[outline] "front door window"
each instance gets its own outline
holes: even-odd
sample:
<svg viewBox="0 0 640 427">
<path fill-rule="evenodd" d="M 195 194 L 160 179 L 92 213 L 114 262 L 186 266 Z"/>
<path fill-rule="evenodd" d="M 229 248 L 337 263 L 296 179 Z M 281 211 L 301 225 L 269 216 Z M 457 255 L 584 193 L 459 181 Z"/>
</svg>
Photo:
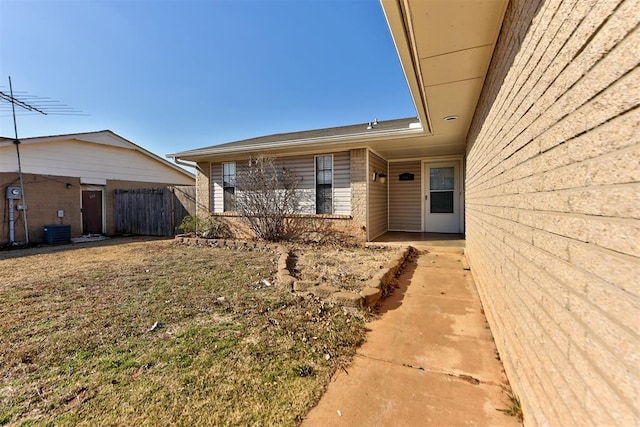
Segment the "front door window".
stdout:
<svg viewBox="0 0 640 427">
<path fill-rule="evenodd" d="M 437 167 L 435 168 L 430 168 L 430 213 L 454 213 L 454 167 Z"/>
</svg>

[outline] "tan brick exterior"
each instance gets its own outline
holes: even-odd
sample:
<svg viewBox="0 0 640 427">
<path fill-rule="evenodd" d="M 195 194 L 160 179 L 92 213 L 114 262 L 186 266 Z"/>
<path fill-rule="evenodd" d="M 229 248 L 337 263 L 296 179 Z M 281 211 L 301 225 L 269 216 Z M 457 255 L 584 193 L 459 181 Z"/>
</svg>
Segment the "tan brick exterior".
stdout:
<svg viewBox="0 0 640 427">
<path fill-rule="evenodd" d="M 637 425 L 640 421 L 640 166 L 640 69 L 639 5 L 637 1 L 538 1 L 512 0 L 508 7 L 500 38 L 468 138 L 466 181 L 466 208 L 467 254 L 495 339 L 514 390 L 522 398 L 526 425 Z"/>
<path fill-rule="evenodd" d="M 303 228 L 308 232 L 310 237 L 321 239 L 323 234 L 325 239 L 330 240 L 338 236 L 342 241 L 350 243 L 357 243 L 364 242 L 366 238 L 362 229 L 356 228 L 351 217 L 346 215 L 328 215 L 302 215 L 298 217 L 304 224 Z M 252 239 L 256 237 L 253 232 L 249 227 L 247 221 L 242 217 L 234 213 L 215 213 L 210 215 L 212 215 L 228 223 L 231 227 L 234 237 L 240 239 Z"/>
<path fill-rule="evenodd" d="M 35 242 L 43 241 L 44 235 L 43 229 L 45 224 L 59 224 L 60 220 L 57 216 L 57 210 L 64 210 L 63 224 L 71 224 L 72 237 L 81 235 L 82 227 L 80 208 L 81 203 L 79 190 L 80 186 L 79 178 L 45 176 L 25 174 L 24 179 L 25 200 L 28 207 L 27 212 L 27 219 L 30 241 Z M 8 210 L 8 202 L 5 196 L 5 188 L 9 186 L 20 186 L 19 178 L 17 173 L 0 173 L 1 204 L 3 210 L 2 219 L 2 226 L 0 230 L 0 242 L 9 242 Z M 15 240 L 23 243 L 25 239 L 23 213 L 17 210 L 17 204 L 23 204 L 24 200 L 14 200 Z M 67 183 L 71 184 L 72 188 L 67 188 Z"/>
<path fill-rule="evenodd" d="M 351 188 L 352 195 L 351 202 L 351 206 L 353 221 L 353 230 L 361 230 L 363 241 L 367 239 L 366 235 L 368 217 L 367 216 L 367 187 L 368 183 L 367 178 L 368 173 L 367 168 L 367 149 L 355 149 L 350 152 L 351 165 L 350 166 Z"/>
<path fill-rule="evenodd" d="M 105 186 L 91 186 L 81 185 L 79 178 L 44 175 L 24 174 L 25 199 L 28 207 L 27 218 L 30 242 L 42 242 L 44 238 L 44 226 L 48 224 L 59 224 L 60 220 L 57 216 L 57 210 L 64 210 L 64 217 L 62 223 L 71 225 L 71 237 L 78 237 L 82 235 L 82 220 L 81 207 L 82 189 L 102 189 L 104 196 L 105 234 L 110 235 L 114 233 L 113 214 L 113 190 L 118 189 L 151 188 L 168 186 L 170 184 L 112 180 L 108 180 Z M 19 186 L 18 173 L 0 173 L 0 188 L 2 192 L 0 205 L 3 209 L 2 225 L 0 229 L 0 243 L 4 243 L 9 241 L 8 211 L 5 190 L 6 186 Z M 15 240 L 21 242 L 25 241 L 22 213 L 15 210 Z M 18 200 L 14 202 L 15 207 L 23 202 Z M 68 189 L 67 184 L 72 185 Z"/>
<path fill-rule="evenodd" d="M 212 192 L 210 188 L 211 174 L 211 162 L 201 162 L 197 163 L 196 174 L 196 211 L 197 215 L 209 214 L 211 208 L 211 196 Z"/>
</svg>

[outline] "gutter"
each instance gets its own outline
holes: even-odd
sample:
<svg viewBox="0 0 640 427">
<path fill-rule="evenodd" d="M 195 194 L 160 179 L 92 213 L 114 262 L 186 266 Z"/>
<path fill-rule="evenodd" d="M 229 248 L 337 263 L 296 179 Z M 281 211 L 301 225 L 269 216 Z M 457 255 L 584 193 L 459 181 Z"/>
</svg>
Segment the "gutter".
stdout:
<svg viewBox="0 0 640 427">
<path fill-rule="evenodd" d="M 175 164 L 192 168 L 202 171 L 201 170 L 196 163 L 194 163 L 187 161 L 181 159 L 173 154 L 169 154 L 165 157 L 172 159 L 175 163 Z"/>
<path fill-rule="evenodd" d="M 410 17 L 410 7 L 407 0 L 379 0 L 405 78 L 408 88 L 421 123 L 424 123 L 426 127 L 425 131 L 430 135 L 434 134 L 430 116 L 429 114 L 425 89 L 422 79 L 422 74 L 413 27 L 413 23 Z"/>
</svg>

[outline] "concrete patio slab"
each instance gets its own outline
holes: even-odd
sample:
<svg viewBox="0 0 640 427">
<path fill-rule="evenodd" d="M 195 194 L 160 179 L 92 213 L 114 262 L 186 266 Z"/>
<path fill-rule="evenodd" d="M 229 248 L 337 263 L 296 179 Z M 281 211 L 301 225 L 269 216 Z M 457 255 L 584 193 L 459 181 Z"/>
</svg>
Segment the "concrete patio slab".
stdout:
<svg viewBox="0 0 640 427">
<path fill-rule="evenodd" d="M 390 231 L 376 238 L 373 243 L 377 244 L 404 245 L 410 244 L 411 246 L 421 245 L 444 248 L 464 248 L 465 244 L 464 236 L 460 234 L 430 233 L 424 232 L 400 232 Z"/>
<path fill-rule="evenodd" d="M 507 408 L 508 402 L 502 388 L 507 381 L 496 351 L 470 272 L 463 269 L 463 255 L 445 250 L 441 252 L 424 252 L 405 271 L 400 278 L 400 286 L 393 295 L 383 302 L 380 312 L 380 318 L 368 324 L 367 340 L 359 350 L 353 364 L 344 371 L 338 371 L 320 402 L 307 416 L 303 426 L 348 425 L 353 426 L 478 425 L 514 426 L 519 424 L 517 420 L 497 410 Z"/>
</svg>

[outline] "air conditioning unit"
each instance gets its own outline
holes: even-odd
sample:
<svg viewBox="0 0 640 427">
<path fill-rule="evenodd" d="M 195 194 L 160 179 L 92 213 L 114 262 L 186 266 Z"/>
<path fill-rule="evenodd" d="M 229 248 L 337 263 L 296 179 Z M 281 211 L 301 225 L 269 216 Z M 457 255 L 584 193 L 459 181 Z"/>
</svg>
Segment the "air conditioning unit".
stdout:
<svg viewBox="0 0 640 427">
<path fill-rule="evenodd" d="M 44 226 L 44 239 L 45 243 L 49 244 L 66 243 L 71 240 L 71 226 L 63 224 L 52 224 Z"/>
<path fill-rule="evenodd" d="M 22 192 L 21 187 L 11 186 L 6 188 L 6 198 L 15 200 L 22 199 Z"/>
</svg>

